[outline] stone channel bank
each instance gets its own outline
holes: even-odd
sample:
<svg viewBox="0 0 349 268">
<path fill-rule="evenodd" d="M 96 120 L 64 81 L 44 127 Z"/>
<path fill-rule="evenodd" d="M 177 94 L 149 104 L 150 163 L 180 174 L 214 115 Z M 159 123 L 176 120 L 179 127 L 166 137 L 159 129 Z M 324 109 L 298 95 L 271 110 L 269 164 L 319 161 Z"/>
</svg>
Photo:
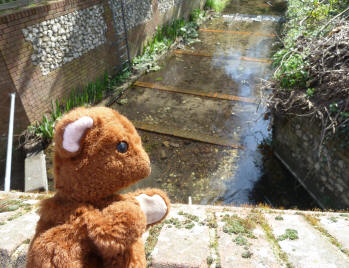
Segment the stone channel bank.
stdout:
<svg viewBox="0 0 349 268">
<path fill-rule="evenodd" d="M 276 117 L 274 121 L 273 132 L 273 141 L 274 153 L 287 167 L 323 209 L 349 209 L 349 152 L 342 147 L 340 141 L 325 142 L 319 153 L 319 146 L 321 142 L 321 122 L 315 120 L 311 121 L 307 118 L 284 118 Z"/>
</svg>

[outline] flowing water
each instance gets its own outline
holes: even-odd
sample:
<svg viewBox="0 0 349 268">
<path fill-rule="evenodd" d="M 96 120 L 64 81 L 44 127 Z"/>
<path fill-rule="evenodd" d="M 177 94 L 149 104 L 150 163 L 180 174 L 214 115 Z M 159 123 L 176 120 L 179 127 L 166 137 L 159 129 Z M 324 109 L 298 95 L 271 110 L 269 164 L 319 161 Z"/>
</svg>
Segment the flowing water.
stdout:
<svg viewBox="0 0 349 268">
<path fill-rule="evenodd" d="M 206 204 L 232 204 L 236 205 L 266 203 L 275 207 L 297 207 L 303 209 L 318 207 L 302 187 L 274 157 L 270 146 L 271 134 L 268 129 L 269 121 L 264 119 L 265 108 L 259 100 L 269 92 L 263 92 L 258 85 L 264 80 L 269 79 L 273 72 L 270 59 L 285 7 L 285 1 L 233 0 L 222 13 L 200 26 L 199 35 L 200 42 L 176 49 L 161 63 L 162 67 L 159 71 L 146 74 L 137 81 L 132 88 L 128 89 L 113 107 L 134 122 L 142 138 L 144 146 L 150 157 L 153 171 L 149 177 L 132 186 L 128 190 L 147 187 L 157 187 L 165 190 L 173 202 L 187 203 L 190 196 L 193 203 Z"/>
<path fill-rule="evenodd" d="M 267 80 L 272 74 L 270 58 L 285 7 L 285 2 L 270 1 L 232 0 L 222 14 L 200 25 L 199 36 L 200 42 L 173 51 L 164 61 L 160 70 L 145 75 L 136 82 L 134 87 L 126 91 L 122 97 L 113 107 L 133 121 L 140 131 L 146 151 L 150 154 L 152 165 L 152 174 L 132 187 L 131 190 L 143 187 L 157 187 L 166 190 L 173 202 L 187 202 L 190 196 L 193 203 L 208 204 L 221 203 L 238 205 L 245 204 L 255 204 L 261 202 L 276 206 L 307 208 L 317 207 L 304 190 L 273 156 L 271 149 L 267 144 L 271 142 L 271 134 L 268 128 L 269 122 L 263 118 L 265 107 L 260 103 L 260 99 L 269 92 L 262 92 L 258 86 L 262 80 Z"/>
</svg>

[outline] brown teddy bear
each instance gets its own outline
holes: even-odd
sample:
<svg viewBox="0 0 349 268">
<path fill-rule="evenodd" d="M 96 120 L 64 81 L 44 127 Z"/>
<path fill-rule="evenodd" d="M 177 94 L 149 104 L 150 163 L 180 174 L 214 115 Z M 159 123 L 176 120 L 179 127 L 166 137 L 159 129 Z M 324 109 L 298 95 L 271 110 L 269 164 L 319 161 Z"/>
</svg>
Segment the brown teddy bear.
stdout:
<svg viewBox="0 0 349 268">
<path fill-rule="evenodd" d="M 170 202 L 165 193 L 157 189 L 147 189 L 125 194 L 117 194 L 116 192 L 150 175 L 150 163 L 149 158 L 142 146 L 140 138 L 135 128 L 129 120 L 114 110 L 104 107 L 93 108 L 78 108 L 68 113 L 60 120 L 55 128 L 55 147 L 54 170 L 56 193 L 52 198 L 42 201 L 39 212 L 41 216 L 36 229 L 36 233 L 31 243 L 27 258 L 27 267 L 67 267 L 71 268 L 80 267 L 129 267 L 140 268 L 146 266 L 144 247 L 141 237 L 146 228 L 163 220 L 169 212 Z"/>
</svg>

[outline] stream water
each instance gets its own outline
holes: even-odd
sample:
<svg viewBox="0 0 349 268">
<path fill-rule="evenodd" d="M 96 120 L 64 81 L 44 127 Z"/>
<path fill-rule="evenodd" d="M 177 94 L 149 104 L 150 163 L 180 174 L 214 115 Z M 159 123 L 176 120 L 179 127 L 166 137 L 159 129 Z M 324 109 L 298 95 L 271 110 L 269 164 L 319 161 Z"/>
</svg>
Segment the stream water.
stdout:
<svg viewBox="0 0 349 268">
<path fill-rule="evenodd" d="M 165 190 L 173 202 L 187 203 L 190 197 L 193 203 L 202 204 L 232 204 L 236 205 L 264 203 L 274 207 L 310 209 L 318 206 L 304 189 L 273 155 L 271 133 L 268 129 L 269 121 L 264 119 L 265 108 L 259 100 L 270 92 L 263 92 L 259 86 L 262 80 L 268 80 L 273 72 L 270 59 L 286 5 L 284 1 L 244 0 L 232 0 L 223 12 L 200 26 L 198 42 L 186 47 L 180 47 L 170 53 L 162 63 L 159 71 L 149 73 L 141 77 L 112 107 L 129 118 L 136 125 L 142 138 L 144 146 L 150 157 L 153 171 L 149 177 L 132 186 L 128 190 L 149 187 L 157 187 Z M 52 155 L 50 146 L 45 154 Z M 49 177 L 53 177 L 49 170 Z M 48 166 L 53 166 L 49 161 Z"/>
<path fill-rule="evenodd" d="M 187 203 L 190 196 L 194 203 L 207 204 L 215 204 L 220 203 L 237 205 L 263 203 L 276 207 L 312 208 L 317 206 L 307 193 L 273 156 L 270 146 L 271 134 L 268 128 L 269 121 L 263 119 L 265 107 L 259 103 L 260 98 L 267 93 L 260 90 L 258 84 L 272 75 L 270 58 L 285 7 L 285 2 L 275 1 L 233 0 L 221 14 L 200 26 L 199 35 L 200 42 L 173 51 L 162 63 L 162 69 L 145 75 L 136 82 L 134 87 L 126 91 L 120 100 L 113 107 L 133 121 L 140 130 L 145 149 L 149 153 L 152 163 L 152 175 L 133 186 L 130 190 L 143 187 L 158 187 L 167 191 L 172 201 Z"/>
</svg>

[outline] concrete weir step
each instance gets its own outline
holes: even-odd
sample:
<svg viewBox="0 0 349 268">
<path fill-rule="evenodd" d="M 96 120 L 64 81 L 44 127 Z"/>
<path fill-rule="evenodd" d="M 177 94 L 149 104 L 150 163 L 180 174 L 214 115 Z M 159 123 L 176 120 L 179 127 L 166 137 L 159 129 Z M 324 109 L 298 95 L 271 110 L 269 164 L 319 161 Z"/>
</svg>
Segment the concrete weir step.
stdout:
<svg viewBox="0 0 349 268">
<path fill-rule="evenodd" d="M 147 260 L 149 267 L 159 268 L 182 267 L 188 268 L 195 267 L 268 267 L 321 268 L 336 267 L 344 268 L 349 267 L 348 239 L 349 235 L 349 213 L 322 212 L 314 211 L 280 210 L 255 207 L 212 206 L 173 204 L 169 215 L 163 223 L 152 228 L 143 237 L 146 246 Z M 0 202 L 1 206 L 0 215 L 0 267 L 25 267 L 26 255 L 30 241 L 35 231 L 35 226 L 38 219 L 36 212 L 38 200 L 47 197 L 42 195 L 31 195 L 0 192 Z"/>
</svg>

